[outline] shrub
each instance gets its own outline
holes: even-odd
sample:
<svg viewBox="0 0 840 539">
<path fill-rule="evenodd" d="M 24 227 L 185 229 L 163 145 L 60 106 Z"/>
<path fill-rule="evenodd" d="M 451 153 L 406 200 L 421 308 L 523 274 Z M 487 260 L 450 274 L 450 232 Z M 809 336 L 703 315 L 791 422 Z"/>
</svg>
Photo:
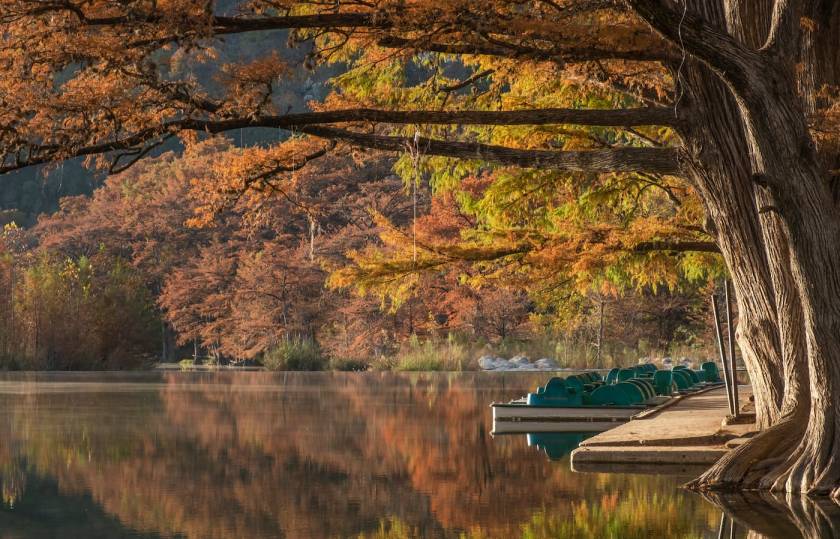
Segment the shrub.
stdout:
<svg viewBox="0 0 840 539">
<path fill-rule="evenodd" d="M 360 371 L 367 371 L 371 366 L 365 361 L 359 359 L 345 358 L 340 359 L 333 359 L 330 363 L 330 369 L 338 371 L 349 371 L 353 372 Z"/>
<path fill-rule="evenodd" d="M 400 371 L 460 371 L 470 369 L 471 365 L 470 350 L 451 336 L 445 341 L 436 342 L 431 340 L 420 341 L 416 335 L 410 338 L 407 344 L 402 348 L 393 361 L 393 369 Z"/>
<path fill-rule="evenodd" d="M 108 370 L 146 367 L 158 351 L 160 326 L 155 317 L 154 300 L 140 273 L 122 259 L 100 252 L 89 257 L 65 258 L 44 252 L 17 270 L 14 281 L 7 279 L 0 290 L 0 297 L 4 298 L 0 314 L 0 354 L 3 365 L 14 357 L 14 367 L 29 370 Z"/>
<path fill-rule="evenodd" d="M 295 339 L 284 339 L 274 347 L 265 352 L 262 357 L 262 365 L 271 370 L 286 371 L 312 371 L 323 370 L 326 365 L 327 361 L 316 342 L 310 339 L 293 338 Z"/>
</svg>

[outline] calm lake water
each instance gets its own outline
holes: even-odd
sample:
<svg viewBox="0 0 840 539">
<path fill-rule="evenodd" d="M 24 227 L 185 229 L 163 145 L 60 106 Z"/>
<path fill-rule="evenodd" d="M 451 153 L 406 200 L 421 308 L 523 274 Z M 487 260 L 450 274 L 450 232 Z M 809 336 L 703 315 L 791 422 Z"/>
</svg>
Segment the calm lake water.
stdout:
<svg viewBox="0 0 840 539">
<path fill-rule="evenodd" d="M 528 444 L 525 435 L 492 437 L 489 402 L 517 397 L 546 379 L 546 374 L 238 373 L 154 373 L 0 374 L 0 538 L 59 537 L 319 538 L 326 537 L 516 537 L 531 538 L 554 537 L 717 537 L 723 511 L 699 495 L 678 488 L 685 478 L 667 476 L 574 473 L 562 453 L 563 439 L 547 440 L 549 453 Z"/>
</svg>

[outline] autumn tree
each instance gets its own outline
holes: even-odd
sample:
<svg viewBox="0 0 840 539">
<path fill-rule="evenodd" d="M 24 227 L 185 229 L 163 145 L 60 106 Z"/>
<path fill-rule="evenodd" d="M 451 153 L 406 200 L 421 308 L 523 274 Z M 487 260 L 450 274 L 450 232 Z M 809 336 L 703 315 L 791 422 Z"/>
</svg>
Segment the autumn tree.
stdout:
<svg viewBox="0 0 840 539">
<path fill-rule="evenodd" d="M 42 218 L 26 234 L 32 240 L 8 271 L 24 272 L 28 266 L 24 258 L 44 257 L 76 259 L 104 254 L 124 260 L 144 279 L 143 286 L 157 298 L 164 337 L 162 356 L 171 360 L 180 345 L 221 360 L 255 359 L 283 339 L 296 338 L 317 339 L 323 348 L 344 358 L 351 349 L 359 355 L 370 354 L 374 345 L 369 337 L 388 326 L 390 341 L 404 337 L 410 324 L 406 307 L 383 316 L 376 298 L 362 298 L 323 287 L 329 268 L 346 264 L 345 252 L 375 240 L 376 224 L 369 213 L 373 211 L 402 226 L 411 214 L 402 183 L 390 170 L 391 160 L 378 158 L 369 162 L 356 161 L 344 152 L 335 152 L 297 173 L 293 182 L 277 185 L 268 182 L 249 192 L 234 188 L 214 192 L 214 186 L 241 179 L 237 163 L 253 163 L 252 154 L 266 151 L 237 149 L 221 137 L 194 144 L 180 156 L 171 151 L 143 161 L 125 171 L 108 177 L 92 197 L 64 198 L 60 212 Z"/>
<path fill-rule="evenodd" d="M 288 175 L 330 150 L 332 140 L 361 147 L 462 159 L 475 168 L 524 167 L 545 172 L 544 180 L 585 181 L 589 178 L 644 178 L 667 192 L 672 181 L 696 195 L 704 214 L 695 228 L 673 226 L 670 218 L 642 228 L 644 235 L 624 236 L 625 227 L 601 227 L 582 242 L 567 238 L 558 248 L 570 259 L 575 252 L 720 250 L 734 284 L 740 313 L 739 342 L 754 387 L 760 435 L 730 454 L 700 480 L 701 486 L 742 486 L 812 493 L 834 493 L 840 482 L 840 466 L 834 452 L 840 439 L 840 278 L 836 247 L 840 231 L 834 186 L 838 157 L 835 133 L 840 6 L 832 0 L 655 0 L 455 1 L 295 2 L 283 0 L 252 0 L 217 11 L 215 3 L 194 0 L 95 2 L 11 0 L 0 6 L 2 74 L 1 172 L 78 156 L 99 156 L 98 163 L 113 172 L 124 168 L 166 140 L 257 127 L 291 130 L 315 138 L 263 156 L 260 175 Z M 289 114 L 273 97 L 274 83 L 290 71 L 275 52 L 284 43 L 266 40 L 267 55 L 252 62 L 219 66 L 213 88 L 171 69 L 173 61 L 204 62 L 228 35 L 289 29 L 288 42 L 312 41 L 311 63 L 347 61 L 342 89 L 309 112 Z M 501 258 L 530 249 L 526 242 L 516 252 L 461 249 L 446 256 Z M 457 176 L 458 166 L 438 160 Z"/>
</svg>

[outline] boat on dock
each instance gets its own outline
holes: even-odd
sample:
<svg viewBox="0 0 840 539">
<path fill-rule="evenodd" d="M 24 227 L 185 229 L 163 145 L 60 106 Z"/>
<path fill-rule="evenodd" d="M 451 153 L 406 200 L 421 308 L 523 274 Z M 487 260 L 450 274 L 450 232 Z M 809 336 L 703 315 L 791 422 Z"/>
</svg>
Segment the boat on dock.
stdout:
<svg viewBox="0 0 840 539">
<path fill-rule="evenodd" d="M 643 414 L 648 414 L 667 405 L 676 396 L 692 393 L 708 387 L 722 384 L 715 362 L 706 362 L 696 371 L 683 366 L 678 366 L 668 370 L 658 369 L 654 364 L 646 364 L 624 369 L 613 369 L 604 377 L 596 371 L 588 371 L 564 378 L 558 377 L 551 378 L 545 385 L 523 397 L 506 403 L 492 403 L 493 417 L 493 434 L 585 432 L 601 432 L 615 427 Z"/>
</svg>

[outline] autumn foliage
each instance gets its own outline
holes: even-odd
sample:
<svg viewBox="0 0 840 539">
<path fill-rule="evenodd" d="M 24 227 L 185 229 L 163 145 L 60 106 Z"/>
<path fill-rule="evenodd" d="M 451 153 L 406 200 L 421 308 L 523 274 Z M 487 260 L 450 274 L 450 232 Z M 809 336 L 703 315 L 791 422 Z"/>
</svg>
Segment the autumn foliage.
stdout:
<svg viewBox="0 0 840 539">
<path fill-rule="evenodd" d="M 56 215 L 42 217 L 33 229 L 7 232 L 6 275 L 23 274 L 43 263 L 58 272 L 99 258 L 94 272 L 128 271 L 132 278 L 81 294 L 98 302 L 110 285 L 141 298 L 143 316 L 125 327 L 137 341 L 134 365 L 157 355 L 169 360 L 195 354 L 219 361 L 256 359 L 289 339 L 311 340 L 336 359 L 396 354 L 411 336 L 437 341 L 452 336 L 515 351 L 516 343 L 541 338 L 554 344 L 542 353 L 584 356 L 593 354 L 599 305 L 607 305 L 606 337 L 616 349 L 665 354 L 676 344 L 697 345 L 708 328 L 701 306 L 710 281 L 723 273 L 715 244 L 704 226 L 704 207 L 693 185 L 677 176 L 673 76 L 665 66 L 676 52 L 629 11 L 609 2 L 537 2 L 512 5 L 496 2 L 346 2 L 336 8 L 317 3 L 276 1 L 218 2 L 213 13 L 202 1 L 49 3 L 15 0 L 0 7 L 4 69 L 2 124 L 16 127 L 0 132 L 4 172 L 75 158 L 111 175 L 91 198 L 67 198 Z M 44 281 L 4 278 L 8 301 L 51 295 Z M 322 100 L 304 92 L 304 66 L 315 80 L 329 81 Z M 40 337 L 25 354 L 33 359 L 55 355 Z M 33 328 L 34 307 L 18 307 L 17 324 Z M 58 327 L 75 318 L 56 312 L 48 324 Z M 93 365 L 107 365 L 110 352 L 96 352 Z"/>
<path fill-rule="evenodd" d="M 4 234 L 3 290 L 10 303 L 1 329 L 7 366 L 33 368 L 118 368 L 147 364 L 159 357 L 171 360 L 196 352 L 217 362 L 258 359 L 290 340 L 316 341 L 325 355 L 338 359 L 357 358 L 362 366 L 376 357 L 397 354 L 413 334 L 433 341 L 453 335 L 480 343 L 498 343 L 515 352 L 512 343 L 553 335 L 584 355 L 590 354 L 595 337 L 595 298 L 581 295 L 558 302 L 545 289 L 557 281 L 540 276 L 539 264 L 530 263 L 531 252 L 505 246 L 525 243 L 510 233 L 506 238 L 481 222 L 505 218 L 474 209 L 493 194 L 487 177 L 464 181 L 464 190 L 433 193 L 423 184 L 413 192 L 391 168 L 395 161 L 377 153 L 364 158 L 336 150 L 282 181 L 256 178 L 250 186 L 221 191 L 216 186 L 241 181 L 252 154 L 265 155 L 265 148 L 235 148 L 222 138 L 192 145 L 181 157 L 171 153 L 141 162 L 121 174 L 111 176 L 93 196 L 65 199 L 58 214 L 43 217 L 33 229 L 8 228 Z M 679 331 L 701 332 L 705 321 L 692 315 L 691 296 L 668 294 L 686 303 L 669 328 L 652 339 L 649 328 L 661 326 L 670 314 L 654 307 L 649 319 L 634 318 L 634 333 L 609 323 L 607 340 L 632 349 L 645 342 L 653 349 L 665 350 L 676 339 L 691 344 Z M 621 310 L 639 302 L 612 295 L 611 320 L 626 319 Z M 508 258 L 484 260 L 494 244 L 512 252 Z M 392 280 L 389 285 L 365 272 L 367 267 Z M 458 364 L 469 369 L 472 358 Z"/>
</svg>

